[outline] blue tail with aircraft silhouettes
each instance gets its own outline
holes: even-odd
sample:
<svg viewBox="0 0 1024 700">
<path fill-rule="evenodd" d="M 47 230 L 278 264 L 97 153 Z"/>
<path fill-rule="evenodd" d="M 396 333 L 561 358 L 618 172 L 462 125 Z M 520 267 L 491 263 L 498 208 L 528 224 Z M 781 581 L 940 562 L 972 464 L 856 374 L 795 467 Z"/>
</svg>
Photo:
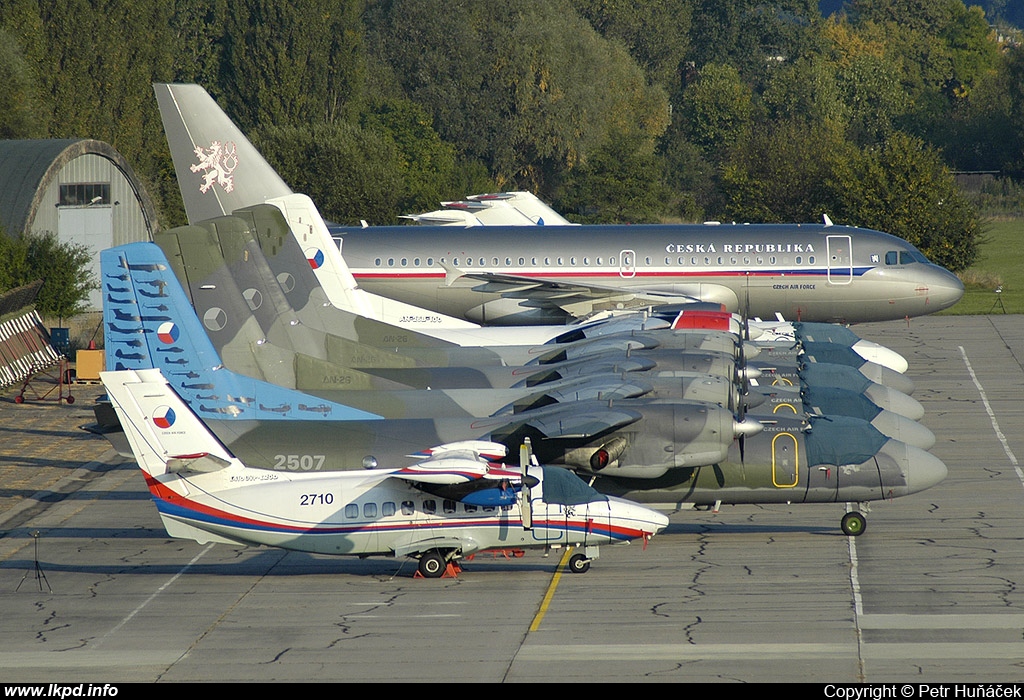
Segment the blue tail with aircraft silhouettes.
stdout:
<svg viewBox="0 0 1024 700">
<path fill-rule="evenodd" d="M 174 388 L 198 415 L 213 418 L 312 420 L 373 420 L 381 416 L 239 374 L 224 367 L 219 357 L 163 251 L 154 243 L 132 243 L 101 251 L 101 284 L 104 311 L 103 319 L 107 371 L 158 368 Z"/>
</svg>

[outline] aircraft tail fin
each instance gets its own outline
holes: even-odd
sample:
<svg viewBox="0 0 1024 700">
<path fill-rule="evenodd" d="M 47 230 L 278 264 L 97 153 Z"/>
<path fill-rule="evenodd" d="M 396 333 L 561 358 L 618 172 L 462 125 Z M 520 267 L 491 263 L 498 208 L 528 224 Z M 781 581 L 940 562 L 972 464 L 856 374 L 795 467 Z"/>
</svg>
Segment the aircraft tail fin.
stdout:
<svg viewBox="0 0 1024 700">
<path fill-rule="evenodd" d="M 138 370 L 104 371 L 99 374 L 123 428 L 139 467 L 150 477 L 157 477 L 170 472 L 197 471 L 214 471 L 239 462 L 171 387 L 158 369 Z M 150 482 L 151 491 L 158 486 Z"/>
<path fill-rule="evenodd" d="M 225 368 L 207 333 L 226 327 L 229 320 L 224 309 L 214 306 L 205 311 L 201 324 L 163 251 L 155 243 L 132 243 L 101 251 L 101 275 L 104 298 L 104 334 L 107 371 L 159 369 L 170 384 L 195 410 L 198 415 L 208 418 L 342 420 L 380 419 L 378 415 L 314 397 L 305 393 L 242 375 Z"/>
<path fill-rule="evenodd" d="M 154 83 L 154 89 L 189 222 L 194 223 L 226 215 L 239 208 L 262 203 L 271 198 L 290 194 L 291 190 L 201 85 Z"/>
</svg>

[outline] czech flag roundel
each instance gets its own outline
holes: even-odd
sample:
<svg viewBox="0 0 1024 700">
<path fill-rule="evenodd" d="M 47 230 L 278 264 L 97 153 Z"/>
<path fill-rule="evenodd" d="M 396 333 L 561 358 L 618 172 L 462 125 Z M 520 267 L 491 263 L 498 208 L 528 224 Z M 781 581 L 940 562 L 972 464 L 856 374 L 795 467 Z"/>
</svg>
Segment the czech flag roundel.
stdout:
<svg viewBox="0 0 1024 700">
<path fill-rule="evenodd" d="M 312 248 L 305 251 L 307 259 L 312 269 L 317 269 L 324 264 L 325 258 L 323 251 L 317 248 Z"/>
<path fill-rule="evenodd" d="M 173 425 L 175 421 L 175 414 L 172 408 L 168 406 L 160 406 L 155 411 L 153 417 L 153 421 L 156 426 L 163 429 L 167 429 Z"/>
<path fill-rule="evenodd" d="M 159 340 L 165 344 L 172 344 L 177 341 L 180 333 L 178 327 L 172 322 L 165 322 L 159 326 L 157 333 Z"/>
</svg>

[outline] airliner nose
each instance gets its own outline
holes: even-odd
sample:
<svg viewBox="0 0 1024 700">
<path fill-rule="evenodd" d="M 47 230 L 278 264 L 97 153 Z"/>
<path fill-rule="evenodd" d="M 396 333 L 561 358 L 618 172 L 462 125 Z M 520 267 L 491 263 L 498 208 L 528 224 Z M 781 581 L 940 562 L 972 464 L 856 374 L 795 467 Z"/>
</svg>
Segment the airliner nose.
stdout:
<svg viewBox="0 0 1024 700">
<path fill-rule="evenodd" d="M 935 264 L 929 272 L 929 278 L 927 282 L 928 293 L 927 300 L 928 306 L 931 311 L 939 311 L 953 306 L 964 296 L 964 283 L 953 273 Z"/>
</svg>

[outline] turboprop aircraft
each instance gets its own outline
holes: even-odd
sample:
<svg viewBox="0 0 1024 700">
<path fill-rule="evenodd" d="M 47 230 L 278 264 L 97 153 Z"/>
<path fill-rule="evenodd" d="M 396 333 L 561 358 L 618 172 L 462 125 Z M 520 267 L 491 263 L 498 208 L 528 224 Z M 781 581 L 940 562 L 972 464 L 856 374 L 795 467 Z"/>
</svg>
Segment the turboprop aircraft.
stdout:
<svg viewBox="0 0 1024 700">
<path fill-rule="evenodd" d="M 360 330 L 368 335 L 367 323 L 327 304 L 314 302 L 317 281 L 296 242 L 289 236 L 280 211 L 272 205 L 258 205 L 212 221 L 159 233 L 155 237 L 181 280 L 187 283 L 198 316 L 240 319 L 252 313 L 255 323 L 226 323 L 207 329 L 216 349 L 232 370 L 327 398 L 340 388 L 349 393 L 341 401 L 393 417 L 417 415 L 494 415 L 507 411 L 517 412 L 546 404 L 597 398 L 608 400 L 639 397 L 710 402 L 738 413 L 750 412 L 768 395 L 754 390 L 741 395 L 734 377 L 750 381 L 747 371 L 732 366 L 759 346 L 747 343 L 739 352 L 739 335 L 695 328 L 675 335 L 673 328 L 597 336 L 591 343 L 583 330 L 538 347 L 436 348 L 404 347 L 401 354 L 380 351 L 382 336 L 398 331 L 387 326 L 372 345 L 358 343 Z M 810 393 L 805 386 L 800 395 L 772 390 L 774 408 L 784 401 L 792 411 L 826 414 L 839 412 L 871 421 L 885 434 L 926 449 L 934 445 L 934 435 L 915 420 L 891 411 L 843 388 Z M 331 385 L 320 378 L 303 381 L 304 372 L 292 371 L 296 362 L 277 362 L 269 368 L 242 365 L 232 347 L 248 348 L 256 344 L 266 351 L 271 344 L 320 364 L 320 376 L 331 377 Z M 658 358 L 654 367 L 636 372 L 603 373 L 600 361 L 607 358 L 608 343 L 618 339 L 633 358 Z M 827 339 L 833 333 L 831 324 L 800 324 L 799 337 Z M 770 343 L 776 359 L 795 356 L 796 335 Z M 552 371 L 567 362 L 571 353 L 576 367 L 590 372 L 546 381 Z M 847 330 L 841 347 L 861 365 L 868 364 L 852 349 L 860 340 Z M 486 380 L 476 386 L 514 386 L 518 388 L 487 391 L 464 389 L 478 373 Z M 350 393 L 361 388 L 389 391 L 386 397 Z M 434 392 L 391 392 L 411 387 L 432 387 Z M 335 329 L 355 335 L 357 339 L 336 337 L 326 329 Z M 502 367 L 482 371 L 480 365 L 494 365 L 494 356 L 501 356 Z M 651 355 L 649 349 L 663 345 L 674 353 Z M 530 366 L 506 367 L 505 361 L 531 362 Z M 721 352 L 717 366 L 711 364 L 713 351 Z M 438 368 L 421 365 L 422 360 L 442 366 Z M 387 379 L 375 373 L 384 368 Z"/>
<path fill-rule="evenodd" d="M 422 577 L 433 578 L 456 572 L 460 558 L 490 549 L 549 548 L 582 548 L 568 560 L 569 571 L 582 574 L 599 555 L 599 545 L 646 541 L 668 526 L 668 517 L 644 507 L 596 492 L 568 470 L 536 465 L 524 443 L 518 471 L 491 460 L 505 454 L 505 446 L 488 443 L 462 443 L 435 448 L 427 458 L 405 467 L 333 473 L 288 473 L 249 468 L 221 443 L 171 387 L 157 370 L 100 373 L 169 536 L 197 541 L 253 546 L 264 545 L 305 552 L 337 555 L 415 557 Z"/>
<path fill-rule="evenodd" d="M 440 417 L 385 420 L 378 414 L 243 376 L 223 366 L 158 246 L 138 242 L 101 253 L 104 285 L 111 298 L 104 321 L 111 347 L 121 340 L 132 352 L 107 355 L 114 368 L 161 366 L 175 387 L 229 449 L 250 466 L 279 471 L 347 471 L 383 463 L 407 466 L 424 445 L 442 445 L 463 440 L 486 440 L 514 446 L 530 437 L 543 459 L 591 476 L 615 475 L 646 480 L 653 486 L 671 470 L 713 469 L 739 448 L 739 468 L 750 487 L 742 492 L 743 502 L 754 502 L 760 490 L 770 502 L 808 499 L 801 491 L 807 476 L 798 470 L 795 481 L 774 481 L 773 472 L 793 460 L 763 454 L 760 433 L 723 441 L 724 432 L 688 415 L 677 423 L 677 406 L 662 402 L 587 401 L 537 408 L 518 414 L 475 419 Z M 830 441 L 861 446 L 855 461 L 816 466 L 835 474 L 875 469 L 878 484 L 893 496 L 918 490 L 940 481 L 946 468 L 926 451 L 886 437 L 864 420 L 838 417 L 842 427 L 828 436 Z M 831 418 L 800 415 L 771 419 L 771 425 L 784 424 L 802 456 L 804 434 Z M 698 489 L 673 495 L 680 502 L 730 501 L 734 493 L 716 499 L 717 485 L 704 481 Z M 626 481 L 607 482 L 617 489 Z M 809 498 L 824 497 L 816 490 Z"/>
<path fill-rule="evenodd" d="M 430 390 L 417 392 L 419 410 L 410 409 L 409 398 L 398 391 L 322 391 L 311 394 L 242 374 L 225 365 L 191 306 L 161 249 L 153 243 L 133 243 L 101 252 L 101 272 L 105 293 L 104 326 L 108 370 L 161 367 L 174 386 L 239 457 L 252 466 L 272 468 L 285 462 L 289 455 L 304 455 L 329 469 L 357 469 L 367 458 L 396 464 L 424 446 L 469 439 L 484 439 L 512 445 L 530 436 L 541 460 L 569 465 L 597 454 L 604 444 L 620 436 L 614 455 L 594 458 L 639 475 L 722 457 L 735 436 L 761 429 L 759 423 L 738 421 L 732 408 L 704 402 L 639 398 L 614 400 L 602 396 L 563 403 L 535 400 L 517 410 L 477 413 L 442 406 L 452 396 Z M 301 362 L 298 354 L 259 340 L 245 347 L 235 346 L 236 354 L 268 355 L 254 363 L 256 367 Z M 660 446 L 660 459 L 632 464 L 625 447 L 637 441 Z M 305 436 L 289 453 L 271 452 L 280 443 L 274 435 L 280 429 L 292 437 Z M 222 310 L 202 314 L 207 328 L 219 326 L 229 314 Z"/>
<path fill-rule="evenodd" d="M 481 323 L 518 325 L 562 323 L 608 309 L 711 300 L 750 317 L 853 323 L 898 319 L 933 313 L 955 304 L 963 296 L 963 285 L 955 275 L 933 264 L 910 243 L 882 232 L 833 224 L 825 217 L 825 224 L 529 226 L 506 227 L 386 226 L 333 228 L 355 282 L 367 292 L 446 315 Z M 154 85 L 189 222 L 203 221 L 292 193 L 201 86 L 158 84 Z"/>
</svg>

